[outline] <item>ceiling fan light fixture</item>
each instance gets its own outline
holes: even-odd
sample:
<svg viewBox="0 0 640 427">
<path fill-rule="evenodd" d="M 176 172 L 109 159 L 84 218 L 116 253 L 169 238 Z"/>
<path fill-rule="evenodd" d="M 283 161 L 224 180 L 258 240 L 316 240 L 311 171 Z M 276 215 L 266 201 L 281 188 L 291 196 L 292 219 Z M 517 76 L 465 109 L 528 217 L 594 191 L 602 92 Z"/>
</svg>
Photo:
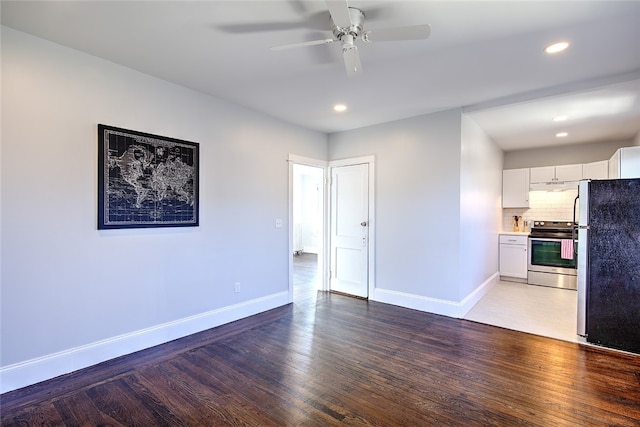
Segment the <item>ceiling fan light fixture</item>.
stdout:
<svg viewBox="0 0 640 427">
<path fill-rule="evenodd" d="M 340 40 L 343 43 L 342 48 L 343 46 L 343 51 L 355 48 L 353 35 L 349 34 L 344 34 Z"/>
<path fill-rule="evenodd" d="M 343 112 L 347 110 L 347 106 L 344 104 L 337 104 L 332 108 L 337 112 Z"/>
<path fill-rule="evenodd" d="M 556 42 L 547 46 L 544 51 L 548 54 L 555 54 L 561 52 L 565 50 L 569 47 L 569 43 L 565 41 L 560 41 L 562 42 Z"/>
<path fill-rule="evenodd" d="M 566 132 L 560 132 L 556 134 L 556 137 L 559 138 L 563 138 L 568 136 L 568 133 Z"/>
</svg>

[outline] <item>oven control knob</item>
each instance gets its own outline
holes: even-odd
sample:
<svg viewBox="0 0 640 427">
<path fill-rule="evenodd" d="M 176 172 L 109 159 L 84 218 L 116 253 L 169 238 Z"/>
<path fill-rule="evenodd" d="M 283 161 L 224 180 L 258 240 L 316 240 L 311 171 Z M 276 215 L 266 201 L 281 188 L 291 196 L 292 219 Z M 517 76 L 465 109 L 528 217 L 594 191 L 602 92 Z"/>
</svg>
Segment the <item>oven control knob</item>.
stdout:
<svg viewBox="0 0 640 427">
<path fill-rule="evenodd" d="M 542 222 L 539 222 L 539 225 L 544 226 L 544 221 L 540 221 Z"/>
</svg>

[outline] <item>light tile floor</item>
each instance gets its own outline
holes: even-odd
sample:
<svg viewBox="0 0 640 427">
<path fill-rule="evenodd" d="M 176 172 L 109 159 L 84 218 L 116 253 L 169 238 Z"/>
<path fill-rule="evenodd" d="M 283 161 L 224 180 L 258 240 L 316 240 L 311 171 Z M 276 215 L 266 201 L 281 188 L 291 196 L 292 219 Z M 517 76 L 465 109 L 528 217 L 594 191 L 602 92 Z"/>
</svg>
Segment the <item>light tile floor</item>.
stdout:
<svg viewBox="0 0 640 427">
<path fill-rule="evenodd" d="M 500 327 L 573 342 L 579 342 L 576 332 L 577 324 L 577 291 L 500 281 L 465 315 L 464 319 L 471 320 Z"/>
</svg>

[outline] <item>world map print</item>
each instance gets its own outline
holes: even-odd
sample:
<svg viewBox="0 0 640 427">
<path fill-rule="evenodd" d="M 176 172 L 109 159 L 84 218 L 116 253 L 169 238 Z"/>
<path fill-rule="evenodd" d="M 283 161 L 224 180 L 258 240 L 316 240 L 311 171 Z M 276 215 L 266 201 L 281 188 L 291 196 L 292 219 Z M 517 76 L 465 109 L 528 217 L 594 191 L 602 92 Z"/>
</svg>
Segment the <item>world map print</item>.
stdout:
<svg viewBox="0 0 640 427">
<path fill-rule="evenodd" d="M 183 226 L 198 226 L 198 166 L 199 144 L 122 129 L 99 125 L 99 139 L 100 159 L 98 228 L 121 228 Z"/>
</svg>

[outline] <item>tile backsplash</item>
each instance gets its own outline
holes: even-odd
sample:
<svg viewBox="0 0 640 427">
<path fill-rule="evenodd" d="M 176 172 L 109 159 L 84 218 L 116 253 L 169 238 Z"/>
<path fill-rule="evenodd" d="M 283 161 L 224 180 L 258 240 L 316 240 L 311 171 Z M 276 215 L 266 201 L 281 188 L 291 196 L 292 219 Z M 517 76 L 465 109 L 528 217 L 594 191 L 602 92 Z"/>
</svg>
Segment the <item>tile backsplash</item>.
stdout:
<svg viewBox="0 0 640 427">
<path fill-rule="evenodd" d="M 531 224 L 533 220 L 564 220 L 571 221 L 573 218 L 573 211 L 574 201 L 578 194 L 577 190 L 555 191 L 533 191 L 529 192 L 530 208 L 507 208 L 503 209 L 503 231 L 513 231 L 514 216 L 522 216 L 525 225 L 525 229 L 520 231 L 530 231 Z"/>
</svg>

